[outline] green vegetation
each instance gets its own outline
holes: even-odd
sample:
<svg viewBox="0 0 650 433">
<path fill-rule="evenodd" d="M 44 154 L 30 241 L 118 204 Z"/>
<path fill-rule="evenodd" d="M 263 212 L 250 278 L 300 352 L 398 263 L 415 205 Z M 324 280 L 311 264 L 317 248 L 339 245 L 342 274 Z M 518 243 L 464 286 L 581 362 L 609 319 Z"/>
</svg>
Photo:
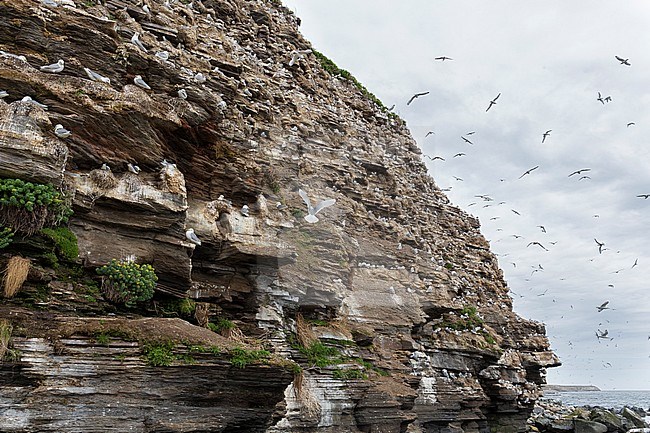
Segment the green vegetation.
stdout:
<svg viewBox="0 0 650 433">
<path fill-rule="evenodd" d="M 43 234 L 54 242 L 58 256 L 66 261 L 73 262 L 78 258 L 79 252 L 77 238 L 71 230 L 65 227 L 58 227 L 56 228 L 44 228 L 40 231 Z"/>
<path fill-rule="evenodd" d="M 174 344 L 171 342 L 152 342 L 144 345 L 142 349 L 145 358 L 149 366 L 169 366 L 173 361 L 177 359 L 173 352 Z"/>
<path fill-rule="evenodd" d="M 388 112 L 388 110 L 380 100 L 363 86 L 351 73 L 346 70 L 340 68 L 330 59 L 323 54 L 315 50 L 312 50 L 314 55 L 320 62 L 322 67 L 332 76 L 339 76 L 349 81 L 354 85 L 369 99 L 382 109 Z"/>
<path fill-rule="evenodd" d="M 477 308 L 473 306 L 465 306 L 459 313 L 460 318 L 448 321 L 443 321 L 434 325 L 434 329 L 450 329 L 456 331 L 471 331 L 479 329 L 478 332 L 485 340 L 490 345 L 496 344 L 496 340 L 494 338 L 484 327 L 484 320 L 478 316 Z"/>
<path fill-rule="evenodd" d="M 42 184 L 27 182 L 20 179 L 0 179 L 0 225 L 7 227 L 30 236 L 39 231 L 45 226 L 54 227 L 66 222 L 73 213 L 65 196 L 50 184 Z"/>
<path fill-rule="evenodd" d="M 109 344 L 110 340 L 110 336 L 104 333 L 100 333 L 95 336 L 95 341 L 99 344 L 107 346 Z"/>
<path fill-rule="evenodd" d="M 268 168 L 264 173 L 264 180 L 265 184 L 269 187 L 274 194 L 278 194 L 280 191 L 280 185 L 278 181 L 277 176 L 275 172 L 272 168 Z"/>
<path fill-rule="evenodd" d="M 207 346 L 190 344 L 188 343 L 184 343 L 186 346 L 189 353 L 193 353 L 204 354 L 208 353 L 213 355 L 217 355 L 221 354 L 221 349 L 217 346 Z"/>
<path fill-rule="evenodd" d="M 6 247 L 12 242 L 14 233 L 13 232 L 11 228 L 7 227 L 4 227 L 0 228 L 0 249 L 2 249 Z"/>
<path fill-rule="evenodd" d="M 266 360 L 270 357 L 270 352 L 265 350 L 250 350 L 238 347 L 236 348 L 230 349 L 229 353 L 231 357 L 230 363 L 234 366 L 240 368 L 244 368 L 249 364 Z"/>
<path fill-rule="evenodd" d="M 316 341 L 306 348 L 307 347 L 297 346 L 300 352 L 307 357 L 309 363 L 314 366 L 321 367 L 341 363 L 343 360 L 340 351 L 334 347 L 328 346 L 319 341 Z"/>
<path fill-rule="evenodd" d="M 219 318 L 216 323 L 211 323 L 213 322 L 208 323 L 208 328 L 214 332 L 217 333 L 221 333 L 225 331 L 233 329 L 237 326 L 231 321 L 227 319 L 221 318 Z"/>
<path fill-rule="evenodd" d="M 336 369 L 332 374 L 333 378 L 337 379 L 346 380 L 361 379 L 363 380 L 368 379 L 368 375 L 366 374 L 364 370 L 360 369 L 352 368 L 347 369 Z"/>
<path fill-rule="evenodd" d="M 112 302 L 119 303 L 123 303 L 127 306 L 132 306 L 137 302 L 150 300 L 153 297 L 155 284 L 158 279 L 153 268 L 150 264 L 145 264 L 141 265 L 131 261 L 118 261 L 113 259 L 110 263 L 97 269 L 97 273 L 105 277 L 102 286 L 103 293 L 105 298 Z"/>
</svg>

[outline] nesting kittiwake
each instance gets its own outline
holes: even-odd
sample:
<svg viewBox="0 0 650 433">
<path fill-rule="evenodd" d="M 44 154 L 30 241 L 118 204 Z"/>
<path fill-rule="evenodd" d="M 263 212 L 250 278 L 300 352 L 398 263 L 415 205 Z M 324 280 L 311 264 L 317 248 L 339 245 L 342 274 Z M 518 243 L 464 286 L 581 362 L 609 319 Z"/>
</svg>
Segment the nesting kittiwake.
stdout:
<svg viewBox="0 0 650 433">
<path fill-rule="evenodd" d="M 299 188 L 299 194 L 308 207 L 308 215 L 303 218 L 310 223 L 315 223 L 320 220 L 316 217 L 316 214 L 325 208 L 333 205 L 336 203 L 336 199 L 329 199 L 321 201 L 314 207 L 312 206 L 309 198 L 306 192 Z"/>
<path fill-rule="evenodd" d="M 53 64 L 41 66 L 40 69 L 43 72 L 54 73 L 58 73 L 63 71 L 64 67 L 64 60 L 60 59 L 59 58 L 58 62 Z"/>
<path fill-rule="evenodd" d="M 128 171 L 133 173 L 138 175 L 141 170 L 138 166 L 130 163 L 127 164 Z"/>
<path fill-rule="evenodd" d="M 191 228 L 186 231 L 186 238 L 191 242 L 195 244 L 200 246 L 201 245 L 201 241 L 200 240 L 196 235 L 193 228 Z"/>
<path fill-rule="evenodd" d="M 3 90 L 0 90 L 0 99 L 2 99 L 10 95 L 9 94 L 9 93 Z"/>
<path fill-rule="evenodd" d="M 151 11 L 149 7 L 147 6 L 149 5 L 144 4 L 142 7 L 143 11 L 147 14 L 150 15 L 151 13 Z"/>
<path fill-rule="evenodd" d="M 304 50 L 296 50 L 292 51 L 291 56 L 292 56 L 290 61 L 289 62 L 289 66 L 292 66 L 301 59 L 302 59 L 306 56 L 304 55 L 311 53 L 312 51 L 311 49 L 308 49 Z"/>
<path fill-rule="evenodd" d="M 199 72 L 194 75 L 194 79 L 197 83 L 201 84 L 206 82 L 207 80 L 207 79 L 203 73 Z"/>
<path fill-rule="evenodd" d="M 24 96 L 21 101 L 24 102 L 30 103 L 39 107 L 43 109 L 44 110 L 48 110 L 48 109 L 47 105 L 43 104 L 40 103 L 34 100 L 29 96 Z"/>
<path fill-rule="evenodd" d="M 179 89 L 178 91 L 178 95 L 181 99 L 186 100 L 188 96 L 186 90 L 184 89 Z"/>
<path fill-rule="evenodd" d="M 23 62 L 27 62 L 27 60 L 25 56 L 23 55 L 17 55 L 7 52 L 0 50 L 0 56 L 12 58 L 23 61 Z"/>
<path fill-rule="evenodd" d="M 131 38 L 131 43 L 133 43 L 135 45 L 141 50 L 146 53 L 148 52 L 148 51 L 139 39 L 139 33 L 137 32 L 135 32 Z"/>
<path fill-rule="evenodd" d="M 155 53 L 155 55 L 156 57 L 164 61 L 167 61 L 169 58 L 169 53 L 166 51 L 159 51 Z"/>
<path fill-rule="evenodd" d="M 99 74 L 93 71 L 88 68 L 85 67 L 83 68 L 89 78 L 94 81 L 102 82 L 108 84 L 110 84 L 110 79 Z"/>
<path fill-rule="evenodd" d="M 151 90 L 151 87 L 144 81 L 140 75 L 136 75 L 133 81 L 134 81 L 135 84 L 140 87 L 147 90 Z"/>
<path fill-rule="evenodd" d="M 247 217 L 251 216 L 249 214 L 249 210 L 250 210 L 248 205 L 244 205 L 241 209 L 241 211 L 240 211 L 243 216 Z"/>
<path fill-rule="evenodd" d="M 105 163 L 103 163 L 101 167 L 101 170 L 107 171 L 111 171 L 110 167 Z"/>
<path fill-rule="evenodd" d="M 68 130 L 64 128 L 61 124 L 57 124 L 55 127 L 54 132 L 57 137 L 62 138 L 67 138 L 71 135 L 71 131 Z"/>
</svg>

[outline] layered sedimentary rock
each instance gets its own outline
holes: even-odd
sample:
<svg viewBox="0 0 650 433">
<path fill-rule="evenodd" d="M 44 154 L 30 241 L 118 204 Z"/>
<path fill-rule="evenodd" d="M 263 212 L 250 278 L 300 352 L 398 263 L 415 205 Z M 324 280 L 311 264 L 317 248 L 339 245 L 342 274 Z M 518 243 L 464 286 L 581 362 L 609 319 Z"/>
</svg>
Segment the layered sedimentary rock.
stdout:
<svg viewBox="0 0 650 433">
<path fill-rule="evenodd" d="M 230 318 L 248 337 L 254 337 L 280 357 L 297 362 L 303 369 L 292 385 L 285 369 L 259 365 L 239 371 L 220 364 L 151 367 L 106 361 L 106 354 L 77 335 L 50 335 L 62 350 L 58 365 L 89 365 L 95 372 L 78 378 L 84 397 L 112 404 L 128 402 L 120 411 L 100 414 L 116 427 L 136 431 L 408 432 L 521 432 L 544 383 L 544 369 L 559 363 L 549 349 L 543 325 L 516 316 L 502 274 L 476 219 L 451 204 L 427 173 L 416 144 L 402 120 L 389 113 L 350 80 L 330 74 L 315 52 L 293 57 L 292 52 L 312 48 L 298 33 L 297 17 L 274 1 L 209 0 L 186 3 L 140 2 L 80 2 L 11 0 L 0 4 L 0 50 L 26 59 L 0 54 L 0 88 L 10 94 L 0 101 L 0 172 L 2 176 L 63 185 L 74 194 L 74 215 L 69 225 L 79 240 L 80 260 L 89 272 L 112 259 L 133 256 L 140 262 L 153 264 L 159 276 L 157 295 L 188 297 L 206 305 L 209 314 Z M 21 391 L 4 392 L 0 412 L 12 420 L 8 431 L 73 431 L 97 421 L 99 407 L 63 414 L 70 383 L 56 381 L 49 355 L 53 349 L 42 335 L 23 325 L 14 345 L 24 356 L 5 368 L 0 388 Z M 313 203 L 333 197 L 337 202 L 319 213 L 317 224 L 304 221 L 307 209 L 297 190 L 304 189 Z M 61 321 L 81 313 L 61 307 L 60 291 L 50 289 L 48 301 L 53 319 Z M 320 367 L 305 346 L 317 341 L 339 353 Z M 46 386 L 48 404 L 62 409 L 37 416 L 39 402 L 20 397 Z M 39 65 L 65 60 L 65 70 L 58 74 L 40 72 Z M 70 138 L 58 139 L 52 132 L 58 122 L 73 132 Z M 110 79 L 110 83 L 91 81 L 83 68 L 89 68 Z M 130 384 L 102 379 L 105 374 L 124 374 Z M 48 110 L 20 101 L 26 94 L 48 106 Z M 184 236 L 192 227 L 202 243 L 196 246 Z M 152 90 L 141 89 L 132 80 L 140 74 Z M 220 399 L 200 399 L 211 389 L 220 389 Z M 164 421 L 159 403 L 167 397 L 171 402 Z M 130 42 L 136 32 L 147 52 Z M 134 314 L 117 309 L 116 315 L 135 320 Z M 127 170 L 128 163 L 141 167 L 139 175 Z M 55 288 L 60 279 L 55 273 L 48 285 Z M 12 320 L 9 303 L 1 317 Z M 246 403 L 253 409 L 247 415 L 239 408 Z M 78 309 L 93 311 L 85 300 Z M 153 418 L 145 413 L 157 407 Z"/>
</svg>

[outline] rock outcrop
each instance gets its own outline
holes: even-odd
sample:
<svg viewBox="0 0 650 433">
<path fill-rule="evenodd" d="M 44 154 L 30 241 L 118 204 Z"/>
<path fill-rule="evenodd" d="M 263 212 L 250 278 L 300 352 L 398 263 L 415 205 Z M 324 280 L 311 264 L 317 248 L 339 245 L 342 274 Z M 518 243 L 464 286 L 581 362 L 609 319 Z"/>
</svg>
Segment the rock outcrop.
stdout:
<svg viewBox="0 0 650 433">
<path fill-rule="evenodd" d="M 298 32 L 297 18 L 277 1 L 214 0 L 169 2 L 147 0 L 143 2 L 46 0 L 10 0 L 0 4 L 0 88 L 10 95 L 0 100 L 0 176 L 56 185 L 74 197 L 70 228 L 78 238 L 80 272 L 65 275 L 34 256 L 36 265 L 23 290 L 27 297 L 3 301 L 0 316 L 14 326 L 13 358 L 3 361 L 0 378 L 0 421 L 3 431 L 82 431 L 454 432 L 522 432 L 540 392 L 546 368 L 560 363 L 549 347 L 543 325 L 516 316 L 499 266 L 480 230 L 478 220 L 452 205 L 429 176 L 404 122 L 385 109 L 355 81 L 340 75 Z M 153 302 L 134 310 L 115 307 L 87 288 L 96 267 L 125 257 L 153 265 L 159 278 Z M 200 327 L 219 318 L 228 319 L 239 331 L 215 345 L 232 348 L 230 355 L 182 363 L 182 354 L 213 333 Z M 183 337 L 163 322 L 145 325 L 142 320 L 162 320 L 160 305 L 174 298 L 195 300 L 198 313 L 184 324 L 194 337 Z M 151 366 L 141 358 L 151 331 L 176 345 L 172 366 Z M 113 332 L 108 346 L 96 343 L 97 333 L 64 324 L 101 321 L 111 317 L 126 322 L 137 338 Z M 233 341 L 265 347 L 274 354 L 270 361 L 232 368 Z M 308 210 L 297 189 L 305 190 L 313 203 L 334 197 L 336 204 L 321 211 L 312 225 L 303 218 Z M 41 72 L 39 66 L 65 59 L 65 69 L 57 74 Z M 110 83 L 89 80 L 85 67 L 110 79 Z M 61 139 L 52 132 L 59 122 L 73 134 Z M 184 234 L 192 227 L 202 244 L 191 243 Z M 151 91 L 134 85 L 134 76 L 141 75 Z M 26 94 L 49 109 L 21 101 Z M 136 33 L 146 52 L 130 41 Z M 140 173 L 129 171 L 126 164 L 138 164 Z"/>
</svg>

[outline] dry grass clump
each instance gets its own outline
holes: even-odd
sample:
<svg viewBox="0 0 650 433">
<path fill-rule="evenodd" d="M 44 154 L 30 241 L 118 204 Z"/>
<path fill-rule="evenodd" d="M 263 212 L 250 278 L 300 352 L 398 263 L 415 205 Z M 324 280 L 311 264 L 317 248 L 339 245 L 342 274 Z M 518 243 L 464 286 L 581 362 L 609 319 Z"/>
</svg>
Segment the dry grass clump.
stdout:
<svg viewBox="0 0 650 433">
<path fill-rule="evenodd" d="M 310 324 L 305 321 L 302 315 L 299 312 L 296 316 L 296 336 L 299 344 L 306 348 L 311 346 L 313 343 L 317 341 L 317 337 L 312 330 Z"/>
<path fill-rule="evenodd" d="M 118 184 L 117 180 L 110 170 L 94 169 L 89 174 L 89 178 L 94 185 L 100 189 L 112 189 Z"/>
<path fill-rule="evenodd" d="M 3 319 L 4 320 L 0 320 L 0 362 L 4 357 L 5 353 L 9 350 L 9 340 L 10 340 L 13 328 L 11 324 L 7 320 Z"/>
<path fill-rule="evenodd" d="M 185 182 L 183 174 L 177 169 L 175 164 L 167 163 L 162 169 L 160 174 L 160 178 L 161 186 L 165 189 L 171 193 L 176 194 L 186 194 Z"/>
<path fill-rule="evenodd" d="M 31 264 L 30 259 L 19 256 L 14 256 L 9 259 L 5 273 L 4 280 L 4 296 L 7 298 L 12 298 L 22 286 L 27 278 Z"/>
<path fill-rule="evenodd" d="M 206 328 L 208 327 L 210 310 L 210 303 L 201 302 L 197 302 L 194 314 L 196 319 L 199 326 Z"/>
<path fill-rule="evenodd" d="M 314 418 L 320 415 L 321 408 L 317 399 L 306 384 L 306 381 L 303 370 L 294 375 L 293 388 L 294 396 L 301 406 L 301 413 L 308 418 Z"/>
</svg>

